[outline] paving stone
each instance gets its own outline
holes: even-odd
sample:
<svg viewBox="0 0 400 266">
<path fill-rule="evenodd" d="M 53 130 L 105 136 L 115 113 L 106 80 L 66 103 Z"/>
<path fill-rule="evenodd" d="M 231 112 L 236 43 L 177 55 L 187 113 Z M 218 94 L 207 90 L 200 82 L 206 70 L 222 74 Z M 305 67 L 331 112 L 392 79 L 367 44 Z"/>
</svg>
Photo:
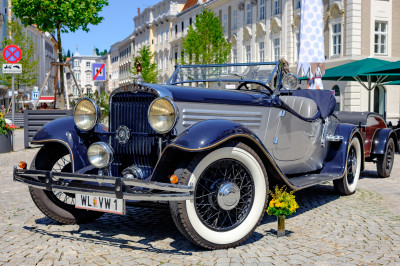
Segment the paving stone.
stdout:
<svg viewBox="0 0 400 266">
<path fill-rule="evenodd" d="M 276 238 L 276 217 L 265 216 L 251 238 L 239 247 L 224 250 L 208 251 L 196 247 L 184 238 L 175 227 L 168 210 L 129 207 L 125 216 L 107 214 L 93 223 L 82 225 L 61 225 L 45 217 L 33 204 L 26 186 L 12 182 L 12 166 L 22 158 L 30 162 L 38 149 L 21 150 L 0 156 L 0 203 L 0 212 L 3 216 L 0 220 L 0 265 L 159 265 L 283 265 L 290 264 L 313 265 L 366 265 L 371 264 L 400 265 L 400 204 L 392 204 L 400 201 L 400 155 L 396 155 L 392 175 L 386 179 L 377 178 L 375 164 L 366 163 L 366 170 L 361 175 L 358 192 L 350 196 L 337 196 L 330 182 L 294 193 L 301 209 L 286 220 L 287 237 Z"/>
</svg>

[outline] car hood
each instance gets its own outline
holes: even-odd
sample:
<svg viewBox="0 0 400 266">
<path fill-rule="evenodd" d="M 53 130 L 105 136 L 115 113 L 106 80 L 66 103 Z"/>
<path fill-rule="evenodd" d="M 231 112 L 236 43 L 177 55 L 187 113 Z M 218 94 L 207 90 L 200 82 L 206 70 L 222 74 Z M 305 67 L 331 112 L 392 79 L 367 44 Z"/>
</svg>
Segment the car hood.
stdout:
<svg viewBox="0 0 400 266">
<path fill-rule="evenodd" d="M 271 101 L 271 97 L 264 93 L 267 93 L 267 91 L 262 92 L 241 90 L 214 89 L 200 88 L 179 86 L 167 85 L 147 84 L 143 84 L 144 86 L 149 87 L 157 91 L 160 96 L 167 96 L 171 97 L 174 101 L 191 102 L 211 103 L 218 104 L 247 105 L 265 105 Z"/>
</svg>

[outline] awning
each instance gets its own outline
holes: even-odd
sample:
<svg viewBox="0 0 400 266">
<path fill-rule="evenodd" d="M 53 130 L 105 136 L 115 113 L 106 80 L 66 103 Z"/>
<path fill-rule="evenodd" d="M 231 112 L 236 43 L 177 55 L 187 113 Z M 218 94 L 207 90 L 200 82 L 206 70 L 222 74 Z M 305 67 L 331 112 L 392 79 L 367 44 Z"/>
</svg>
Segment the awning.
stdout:
<svg viewBox="0 0 400 266">
<path fill-rule="evenodd" d="M 54 101 L 54 96 L 42 96 L 41 98 L 40 96 L 39 103 L 53 103 Z M 27 104 L 29 103 L 33 103 L 37 101 L 35 100 L 31 100 L 27 101 L 25 101 L 23 102 Z"/>
</svg>

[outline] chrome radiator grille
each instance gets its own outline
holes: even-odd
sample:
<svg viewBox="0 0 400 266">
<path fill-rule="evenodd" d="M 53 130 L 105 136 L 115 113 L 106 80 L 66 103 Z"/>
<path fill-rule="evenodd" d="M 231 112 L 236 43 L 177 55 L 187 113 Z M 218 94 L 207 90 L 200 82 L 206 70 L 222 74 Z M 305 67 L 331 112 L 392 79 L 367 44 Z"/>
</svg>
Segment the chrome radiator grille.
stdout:
<svg viewBox="0 0 400 266">
<path fill-rule="evenodd" d="M 140 168 L 143 172 L 145 177 L 150 176 L 154 168 L 158 158 L 158 144 L 156 133 L 151 127 L 148 121 L 148 108 L 150 104 L 156 97 L 155 95 L 143 92 L 122 92 L 114 95 L 110 103 L 110 131 L 115 132 L 119 126 L 125 126 L 129 128 L 131 135 L 130 140 L 125 144 L 120 144 L 118 140 L 113 135 L 111 138 L 111 145 L 114 150 L 114 159 L 111 168 L 112 175 L 117 176 L 121 176 L 122 171 L 126 168 L 133 165 Z"/>
</svg>

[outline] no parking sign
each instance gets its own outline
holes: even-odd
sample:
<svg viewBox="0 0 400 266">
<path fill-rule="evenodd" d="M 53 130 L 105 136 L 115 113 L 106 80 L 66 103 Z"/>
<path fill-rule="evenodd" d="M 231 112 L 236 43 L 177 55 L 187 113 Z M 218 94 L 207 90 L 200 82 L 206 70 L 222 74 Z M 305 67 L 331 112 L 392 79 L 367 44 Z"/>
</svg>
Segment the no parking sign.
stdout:
<svg viewBox="0 0 400 266">
<path fill-rule="evenodd" d="M 5 47 L 3 51 L 3 57 L 8 63 L 13 64 L 17 63 L 21 59 L 22 55 L 22 51 L 21 50 L 18 46 L 14 45 L 9 45 Z"/>
</svg>

